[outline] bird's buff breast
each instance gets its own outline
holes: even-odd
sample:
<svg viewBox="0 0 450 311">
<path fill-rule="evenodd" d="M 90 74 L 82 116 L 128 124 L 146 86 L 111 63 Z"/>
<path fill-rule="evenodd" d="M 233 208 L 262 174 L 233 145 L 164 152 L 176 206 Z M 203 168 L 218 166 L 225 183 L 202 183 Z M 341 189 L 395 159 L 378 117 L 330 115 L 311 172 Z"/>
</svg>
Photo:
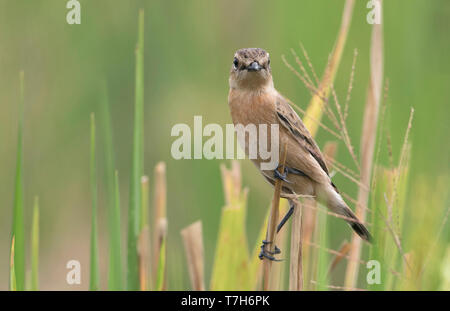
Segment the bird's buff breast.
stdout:
<svg viewBox="0 0 450 311">
<path fill-rule="evenodd" d="M 234 124 L 241 124 L 245 126 L 249 124 L 254 124 L 257 126 L 261 124 L 266 124 L 269 126 L 272 124 L 278 124 L 275 112 L 276 90 L 259 91 L 261 92 L 256 91 L 240 90 L 231 89 L 228 98 L 232 119 Z"/>
<path fill-rule="evenodd" d="M 229 102 L 231 114 L 234 125 L 242 124 L 245 127 L 251 124 L 255 125 L 258 132 L 256 141 L 250 142 L 248 133 L 245 133 L 244 141 L 239 141 L 239 143 L 248 157 L 252 145 L 254 150 L 256 150 L 256 155 L 249 158 L 258 166 L 262 162 L 268 162 L 268 159 L 261 159 L 261 147 L 268 152 L 275 152 L 279 154 L 279 150 L 272 150 L 272 133 L 271 124 L 278 124 L 275 111 L 275 104 L 276 96 L 271 92 L 257 92 L 230 90 L 229 97 Z M 262 129 L 266 130 L 266 142 L 265 146 L 260 146 L 260 137 Z M 261 128 L 259 126 L 262 125 L 267 125 L 267 127 Z"/>
<path fill-rule="evenodd" d="M 279 95 L 276 91 L 258 94 L 254 94 L 231 89 L 229 95 L 229 104 L 234 125 L 241 124 L 245 126 L 249 124 L 262 125 L 260 124 L 267 124 L 269 129 L 271 124 L 279 124 L 279 149 L 282 143 L 280 137 L 290 137 L 285 127 L 280 125 L 276 112 L 276 101 Z M 298 194 L 314 195 L 314 191 L 310 180 L 302 176 L 293 175 L 289 177 L 294 183 L 292 191 Z M 288 147 L 288 154 L 291 153 L 290 158 L 295 158 L 299 155 L 305 153 L 294 140 L 290 140 Z M 250 160 L 258 167 L 265 161 L 258 157 Z M 273 171 L 261 171 L 270 181 Z M 246 135 L 245 142 L 245 152 L 248 157 L 248 138 Z M 295 163 L 300 169 L 305 166 L 301 163 Z M 278 150 L 279 158 L 281 157 L 280 150 Z M 268 143 L 270 151 L 271 150 L 270 141 Z"/>
</svg>

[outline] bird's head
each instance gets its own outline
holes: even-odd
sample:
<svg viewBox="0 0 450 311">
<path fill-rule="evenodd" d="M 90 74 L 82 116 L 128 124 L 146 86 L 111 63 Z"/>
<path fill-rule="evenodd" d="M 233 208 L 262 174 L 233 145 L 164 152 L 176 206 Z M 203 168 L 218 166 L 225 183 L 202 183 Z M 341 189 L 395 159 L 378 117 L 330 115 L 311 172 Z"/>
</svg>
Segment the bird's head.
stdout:
<svg viewBox="0 0 450 311">
<path fill-rule="evenodd" d="M 272 76 L 271 74 L 269 53 L 262 49 L 258 48 L 245 48 L 237 51 L 234 56 L 231 68 L 229 82 L 231 88 L 240 89 L 250 89 L 257 90 L 273 86 Z"/>
</svg>

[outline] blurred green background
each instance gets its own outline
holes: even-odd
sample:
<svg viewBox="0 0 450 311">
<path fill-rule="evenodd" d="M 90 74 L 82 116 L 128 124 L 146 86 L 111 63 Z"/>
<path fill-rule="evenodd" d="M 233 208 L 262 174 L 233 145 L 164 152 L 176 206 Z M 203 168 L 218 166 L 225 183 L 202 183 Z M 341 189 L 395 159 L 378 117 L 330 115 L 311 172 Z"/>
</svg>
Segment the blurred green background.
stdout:
<svg viewBox="0 0 450 311">
<path fill-rule="evenodd" d="M 40 273 L 41 289 L 88 289 L 89 245 L 91 201 L 89 189 L 89 118 L 91 112 L 98 110 L 103 81 L 107 80 L 112 116 L 117 167 L 120 174 L 123 244 L 125 239 L 132 143 L 135 67 L 134 51 L 137 38 L 138 8 L 145 8 L 145 172 L 152 182 L 154 165 L 159 161 L 167 162 L 169 236 L 168 241 L 169 289 L 186 289 L 190 286 L 179 230 L 196 220 L 202 219 L 205 242 L 206 278 L 208 284 L 214 252 L 221 208 L 224 203 L 219 166 L 221 160 L 172 160 L 170 152 L 172 126 L 178 123 L 193 124 L 193 115 L 202 115 L 204 123 L 231 124 L 227 102 L 228 74 L 235 50 L 245 47 L 261 47 L 270 52 L 275 85 L 280 92 L 305 109 L 310 99 L 310 93 L 280 60 L 283 54 L 294 64 L 289 48 L 294 48 L 300 54 L 299 41 L 303 43 L 318 73 L 322 74 L 336 37 L 344 1 L 329 0 L 255 1 L 133 1 L 81 0 L 81 25 L 67 25 L 65 0 L 0 0 L 0 290 L 8 289 L 9 255 L 17 140 L 19 89 L 19 70 L 25 71 L 24 169 L 26 225 L 30 228 L 33 197 L 39 194 L 41 207 L 41 244 Z M 450 86 L 450 1 L 397 0 L 384 2 L 385 76 L 389 81 L 387 124 L 391 131 L 394 160 L 398 160 L 411 106 L 416 109 L 411 133 L 412 153 L 409 203 L 427 202 L 427 198 L 435 196 L 448 207 Z M 354 49 L 359 51 L 348 121 L 348 128 L 355 146 L 359 151 L 359 136 L 368 83 L 370 28 L 366 21 L 366 1 L 356 1 L 350 32 L 335 86 L 341 101 L 345 98 Z M 247 226 L 250 246 L 254 243 L 272 194 L 272 190 L 249 161 L 242 161 L 244 185 L 250 187 Z M 106 288 L 107 246 L 104 183 L 100 182 L 100 261 L 102 276 L 102 288 Z M 65 264 L 72 259 L 80 260 L 82 269 L 82 285 L 67 286 Z M 352 233 L 342 221 L 331 219 L 331 244 L 336 247 Z M 356 196 L 356 187 L 339 173 L 333 181 L 351 195 Z M 411 197 L 418 181 L 429 185 L 430 192 L 422 193 L 423 201 Z M 348 152 L 340 145 L 338 160 L 353 168 Z M 321 147 L 334 136 L 320 130 L 316 139 Z M 381 161 L 388 162 L 386 142 L 381 149 Z M 423 209 L 434 209 L 433 204 L 424 204 Z"/>
</svg>

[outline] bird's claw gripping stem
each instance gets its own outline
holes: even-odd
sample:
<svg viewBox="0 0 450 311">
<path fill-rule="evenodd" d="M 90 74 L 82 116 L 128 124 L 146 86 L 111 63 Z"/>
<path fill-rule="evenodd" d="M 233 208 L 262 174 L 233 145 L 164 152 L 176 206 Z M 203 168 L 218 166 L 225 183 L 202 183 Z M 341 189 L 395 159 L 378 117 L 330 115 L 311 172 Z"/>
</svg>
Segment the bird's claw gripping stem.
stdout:
<svg viewBox="0 0 450 311">
<path fill-rule="evenodd" d="M 265 249 L 265 246 L 272 243 L 273 242 L 271 242 L 264 240 L 261 242 L 263 243 L 261 246 L 261 251 L 258 257 L 262 260 L 263 259 L 265 258 L 272 261 L 283 261 L 279 259 L 277 259 L 272 255 L 280 254 L 281 252 L 281 251 L 276 245 L 273 252 L 269 251 Z"/>
<path fill-rule="evenodd" d="M 284 172 L 282 173 L 281 174 L 279 170 L 280 166 L 280 164 L 274 171 L 274 178 L 279 179 L 285 182 L 290 183 L 292 182 L 287 179 L 287 177 L 289 171 L 287 167 L 284 167 Z"/>
</svg>

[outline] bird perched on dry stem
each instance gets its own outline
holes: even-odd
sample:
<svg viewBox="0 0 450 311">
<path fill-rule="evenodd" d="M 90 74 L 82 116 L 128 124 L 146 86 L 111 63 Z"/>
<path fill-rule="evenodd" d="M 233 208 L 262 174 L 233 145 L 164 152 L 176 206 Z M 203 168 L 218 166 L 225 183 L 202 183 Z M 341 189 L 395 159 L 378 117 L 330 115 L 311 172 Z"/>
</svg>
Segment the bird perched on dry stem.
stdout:
<svg viewBox="0 0 450 311">
<path fill-rule="evenodd" d="M 283 180 L 283 184 L 281 196 L 288 199 L 290 204 L 290 209 L 281 221 L 277 228 L 277 233 L 293 213 L 295 206 L 294 196 L 305 195 L 313 196 L 333 212 L 342 216 L 359 236 L 366 241 L 371 241 L 371 235 L 347 205 L 330 179 L 329 172 L 320 149 L 304 125 L 301 119 L 289 104 L 277 91 L 274 87 L 271 71 L 269 54 L 265 50 L 258 48 L 247 48 L 239 50 L 235 53 L 230 73 L 229 82 L 230 88 L 228 100 L 234 125 L 240 124 L 245 127 L 252 124 L 257 126 L 266 125 L 269 132 L 271 124 L 278 124 L 279 134 L 279 146 L 287 143 L 287 153 L 284 173 L 279 173 L 278 169 L 270 170 L 261 170 L 261 164 L 264 160 L 259 155 L 252 160 L 257 166 L 265 178 L 274 186 L 276 178 Z M 275 260 L 274 255 L 280 252 L 278 248 L 275 248 L 275 253 L 269 253 L 264 246 L 272 241 L 263 241 L 260 257 Z M 249 151 L 249 135 L 245 134 L 244 149 L 247 155 Z M 266 137 L 271 137 L 270 132 Z M 266 143 L 270 146 L 270 141 Z"/>
</svg>

